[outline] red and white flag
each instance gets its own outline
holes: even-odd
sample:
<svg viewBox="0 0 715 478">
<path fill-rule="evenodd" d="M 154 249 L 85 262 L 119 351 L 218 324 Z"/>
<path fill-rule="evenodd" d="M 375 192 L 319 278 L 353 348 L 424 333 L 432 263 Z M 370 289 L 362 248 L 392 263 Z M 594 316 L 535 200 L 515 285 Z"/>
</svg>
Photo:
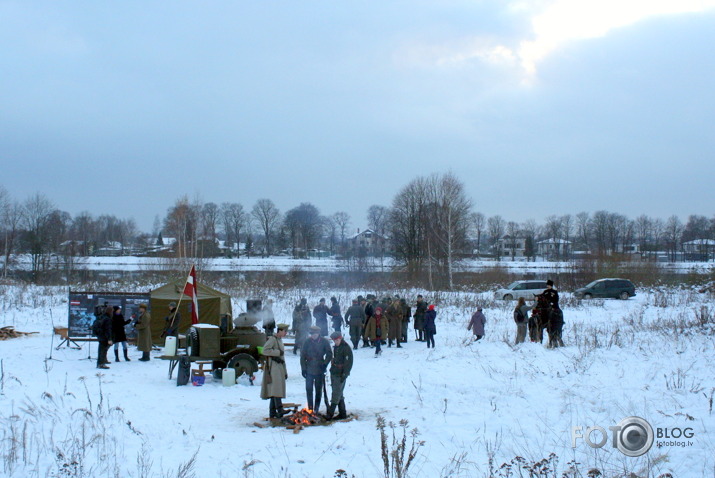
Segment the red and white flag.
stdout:
<svg viewBox="0 0 715 478">
<path fill-rule="evenodd" d="M 198 313 L 198 295 L 196 275 L 195 266 L 192 266 L 184 288 L 184 294 L 190 297 L 192 301 L 191 310 L 192 320 L 192 324 L 195 324 L 199 322 Z"/>
</svg>

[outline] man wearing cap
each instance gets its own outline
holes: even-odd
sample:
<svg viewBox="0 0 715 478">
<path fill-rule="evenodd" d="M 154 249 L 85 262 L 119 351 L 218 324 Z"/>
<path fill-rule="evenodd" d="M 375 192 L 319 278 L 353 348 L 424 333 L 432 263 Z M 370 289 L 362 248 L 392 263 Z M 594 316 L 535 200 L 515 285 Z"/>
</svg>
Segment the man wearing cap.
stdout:
<svg viewBox="0 0 715 478">
<path fill-rule="evenodd" d="M 181 316 L 176 307 L 177 307 L 175 302 L 170 302 L 168 307 L 169 309 L 169 314 L 165 318 L 165 328 L 161 336 L 164 337 L 170 336 L 174 336 L 178 338 L 178 330 L 181 319 Z"/>
<path fill-rule="evenodd" d="M 353 363 L 353 353 L 349 345 L 344 341 L 341 333 L 335 330 L 330 337 L 334 342 L 333 355 L 330 371 L 331 377 L 331 389 L 332 387 L 331 401 L 326 415 L 329 420 L 332 419 L 336 407 L 338 407 L 339 413 L 336 419 L 343 419 L 347 418 L 344 398 L 343 394 L 346 382 L 351 370 Z"/>
<path fill-rule="evenodd" d="M 315 318 L 315 323 L 320 329 L 320 334 L 325 337 L 329 336 L 328 335 L 328 320 L 327 322 L 328 310 L 329 310 L 325 302 L 325 298 L 321 298 L 318 304 L 314 308 L 312 314 L 313 318 Z"/>
<path fill-rule="evenodd" d="M 286 334 L 289 327 L 288 324 L 281 323 L 276 325 L 277 329 L 275 334 L 268 337 L 264 346 L 262 354 L 266 359 L 261 387 L 261 393 L 260 395 L 262 399 L 270 399 L 269 410 L 269 418 L 279 418 L 286 414 L 283 408 L 282 400 L 286 395 L 286 379 L 288 378 L 285 360 L 285 350 L 282 339 Z"/>
<path fill-rule="evenodd" d="M 134 325 L 137 331 L 137 349 L 142 352 L 142 356 L 138 361 L 150 361 L 150 352 L 152 347 L 151 324 L 151 316 L 147 309 L 147 305 L 144 303 L 140 303 L 138 309 L 138 315 Z"/>
<path fill-rule="evenodd" d="M 544 297 L 551 307 L 547 329 L 549 340 L 548 347 L 553 348 L 563 346 L 562 333 L 564 323 L 563 318 L 563 313 L 560 308 L 559 303 L 559 296 L 557 290 L 553 288 L 554 283 L 550 278 L 547 282 L 547 287 L 541 295 Z"/>
<path fill-rule="evenodd" d="M 351 307 L 350 306 L 346 312 L 345 319 L 349 327 L 350 338 L 353 344 L 353 348 L 357 349 L 359 345 L 359 341 L 362 334 L 362 330 L 364 326 L 365 318 L 364 304 L 360 306 L 358 299 L 353 299 Z M 362 297 L 358 298 L 362 300 Z"/>
<path fill-rule="evenodd" d="M 325 382 L 325 374 L 332 358 L 332 352 L 328 340 L 320 335 L 321 331 L 320 327 L 312 326 L 310 329 L 310 335 L 301 348 L 301 354 L 300 359 L 302 374 L 306 381 L 306 391 L 308 404 L 308 408 L 317 412 L 319 410 L 321 402 L 321 396 Z"/>
</svg>

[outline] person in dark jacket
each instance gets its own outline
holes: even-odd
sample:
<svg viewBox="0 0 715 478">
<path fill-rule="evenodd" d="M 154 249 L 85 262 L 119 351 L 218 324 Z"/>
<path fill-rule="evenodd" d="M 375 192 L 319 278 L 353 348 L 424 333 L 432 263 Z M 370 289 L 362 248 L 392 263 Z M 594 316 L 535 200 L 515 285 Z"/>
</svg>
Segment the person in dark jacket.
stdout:
<svg viewBox="0 0 715 478">
<path fill-rule="evenodd" d="M 414 318 L 414 328 L 416 337 L 416 341 L 424 341 L 424 317 L 427 310 L 427 303 L 423 299 L 423 295 L 418 295 L 415 307 Z"/>
<path fill-rule="evenodd" d="M 328 310 L 328 314 L 331 318 L 333 330 L 337 332 L 341 332 L 344 321 L 342 316 L 341 309 L 336 297 L 331 297 L 331 305 Z"/>
<path fill-rule="evenodd" d="M 435 322 L 436 318 L 436 312 L 434 304 L 430 304 L 428 307 L 424 317 L 424 326 L 425 340 L 429 349 L 430 347 L 435 348 L 434 336 L 436 333 L 436 326 Z"/>
<path fill-rule="evenodd" d="M 365 318 L 364 306 L 359 305 L 358 300 L 353 300 L 351 307 L 349 307 L 345 315 L 345 319 L 349 328 L 350 339 L 351 339 L 354 349 L 358 349 L 360 338 L 362 335 L 362 330 L 364 326 Z"/>
<path fill-rule="evenodd" d="M 366 298 L 358 297 L 359 301 L 361 305 L 363 305 L 365 317 L 361 333 L 363 337 L 363 347 L 370 347 L 370 341 L 365 332 L 365 328 L 369 320 L 374 314 L 375 309 L 375 305 L 372 301 L 374 296 L 368 294 Z"/>
<path fill-rule="evenodd" d="M 107 365 L 107 353 L 109 348 L 112 344 L 112 320 L 113 308 L 108 306 L 104 308 L 103 312 L 97 319 L 99 322 L 99 328 L 96 335 L 99 344 L 97 362 L 97 368 L 102 369 L 110 369 Z"/>
<path fill-rule="evenodd" d="M 344 396 L 344 390 L 347 379 L 351 371 L 353 363 L 353 353 L 349 345 L 344 341 L 341 333 L 335 330 L 330 337 L 334 342 L 333 355 L 330 369 L 332 394 L 326 417 L 331 420 L 337 406 L 339 411 L 336 419 L 343 419 L 347 418 Z"/>
<path fill-rule="evenodd" d="M 316 412 L 319 410 L 321 402 L 321 396 L 325 382 L 325 374 L 332 358 L 332 352 L 328 340 L 320 335 L 321 329 L 317 326 L 310 327 L 310 336 L 304 343 L 301 349 L 301 354 L 300 359 L 302 374 L 306 381 L 306 391 L 308 404 L 308 408 Z"/>
<path fill-rule="evenodd" d="M 329 310 L 325 302 L 325 298 L 321 298 L 318 304 L 314 308 L 312 314 L 313 318 L 315 318 L 315 325 L 320 327 L 320 332 L 322 336 L 327 337 L 329 333 L 328 330 L 328 320 L 327 322 L 328 310 Z"/>
<path fill-rule="evenodd" d="M 165 318 L 165 328 L 161 335 L 162 339 L 163 337 L 172 336 L 177 337 L 177 344 L 178 342 L 178 331 L 179 325 L 181 321 L 181 316 L 177 309 L 177 304 L 174 302 L 170 302 L 169 307 L 169 314 Z"/>
<path fill-rule="evenodd" d="M 120 362 L 118 348 L 120 342 L 122 345 L 124 356 L 126 361 L 131 361 L 128 356 L 128 347 L 125 326 L 129 324 L 132 321 L 129 319 L 125 319 L 120 306 L 113 306 L 112 325 L 112 340 L 114 344 L 114 348 L 115 362 Z"/>
<path fill-rule="evenodd" d="M 467 327 L 468 330 L 471 329 L 473 334 L 473 341 L 478 341 L 484 336 L 485 332 L 485 328 L 486 318 L 482 310 L 482 307 L 478 307 L 476 312 L 472 316 L 470 321 Z"/>
<path fill-rule="evenodd" d="M 528 312 L 534 308 L 534 306 L 526 304 L 525 298 L 520 297 L 513 313 L 515 324 L 516 322 L 517 330 L 515 344 L 519 344 L 525 341 L 527 330 L 528 316 Z"/>
<path fill-rule="evenodd" d="M 295 339 L 293 351 L 294 355 L 301 348 L 308 335 L 308 330 L 312 324 L 311 314 L 308 306 L 306 298 L 301 298 L 299 302 L 295 307 L 292 314 L 292 328 L 295 334 Z"/>
</svg>

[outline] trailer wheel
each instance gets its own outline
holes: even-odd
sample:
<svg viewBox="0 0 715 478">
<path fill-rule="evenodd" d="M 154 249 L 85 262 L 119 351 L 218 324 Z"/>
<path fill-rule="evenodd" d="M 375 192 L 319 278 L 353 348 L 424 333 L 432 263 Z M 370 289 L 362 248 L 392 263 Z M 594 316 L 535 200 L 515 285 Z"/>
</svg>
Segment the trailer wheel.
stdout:
<svg viewBox="0 0 715 478">
<path fill-rule="evenodd" d="M 235 369 L 236 373 L 236 378 L 240 377 L 244 373 L 250 377 L 258 370 L 258 363 L 254 357 L 248 354 L 244 353 L 240 353 L 232 357 L 228 362 L 227 367 L 231 367 Z"/>
<path fill-rule="evenodd" d="M 190 327 L 187 333 L 187 354 L 190 356 L 200 356 L 200 352 L 199 335 L 197 329 L 194 327 Z"/>
</svg>

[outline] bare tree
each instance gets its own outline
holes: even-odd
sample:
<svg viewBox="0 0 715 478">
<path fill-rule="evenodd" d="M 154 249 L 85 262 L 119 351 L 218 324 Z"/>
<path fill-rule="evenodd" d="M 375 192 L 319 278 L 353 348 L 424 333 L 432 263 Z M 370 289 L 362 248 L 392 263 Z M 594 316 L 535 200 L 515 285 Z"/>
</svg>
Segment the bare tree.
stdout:
<svg viewBox="0 0 715 478">
<path fill-rule="evenodd" d="M 384 237 L 387 223 L 389 216 L 389 209 L 386 207 L 378 205 L 373 205 L 368 208 L 367 217 L 369 228 L 378 234 Z"/>
<path fill-rule="evenodd" d="M 525 237 L 525 255 L 535 261 L 536 249 L 535 245 L 536 241 L 536 237 L 539 232 L 539 227 L 534 219 L 529 219 L 522 224 L 521 228 L 523 233 Z"/>
<path fill-rule="evenodd" d="M 576 226 L 577 232 L 576 232 L 578 239 L 581 243 L 586 249 L 590 249 L 590 242 L 591 222 L 590 218 L 589 213 L 585 212 L 581 212 L 576 215 Z"/>
<path fill-rule="evenodd" d="M 490 237 L 496 254 L 497 260 L 500 260 L 502 252 L 499 244 L 499 240 L 503 237 L 505 228 L 505 221 L 500 215 L 496 215 L 489 218 L 487 222 L 487 226 Z"/>
<path fill-rule="evenodd" d="M 0 232 L 3 232 L 4 247 L 3 277 L 6 277 L 12 254 L 15 248 L 15 244 L 18 237 L 23 209 L 22 205 L 17 202 L 12 200 L 6 190 L 0 185 Z"/>
<path fill-rule="evenodd" d="M 342 252 L 344 252 L 346 246 L 345 244 L 347 232 L 348 227 L 350 223 L 350 217 L 347 212 L 340 211 L 333 214 L 332 219 L 337 227 L 340 237 L 340 243 Z"/>
<path fill-rule="evenodd" d="M 448 173 L 440 177 L 435 175 L 428 179 L 428 202 L 431 212 L 425 219 L 429 228 L 429 237 L 434 237 L 435 250 L 441 271 L 446 273 L 448 286 L 451 290 L 454 286 L 453 275 L 453 268 L 460 252 L 464 251 L 467 241 L 467 231 L 470 225 L 469 220 L 472 204 L 471 200 L 466 196 L 463 183 L 452 173 Z"/>
<path fill-rule="evenodd" d="M 286 214 L 285 222 L 290 231 L 294 257 L 301 247 L 306 253 L 316 245 L 322 233 L 323 221 L 320 215 L 318 208 L 310 203 L 300 203 L 302 204 L 288 211 Z"/>
<path fill-rule="evenodd" d="M 415 277 L 421 271 L 424 258 L 423 252 L 427 250 L 425 236 L 426 194 L 427 181 L 423 176 L 414 179 L 399 191 L 393 200 L 389 223 L 392 242 L 396 257 L 404 262 L 408 273 L 411 277 Z"/>
<path fill-rule="evenodd" d="M 677 252 L 683 230 L 683 225 L 679 218 L 675 215 L 671 215 L 666 221 L 664 234 L 671 261 L 675 261 L 677 256 Z"/>
<path fill-rule="evenodd" d="M 246 225 L 248 219 L 246 214 L 242 205 L 238 203 L 222 203 L 220 210 L 220 214 L 221 222 L 226 239 L 227 246 L 230 248 L 234 243 L 237 244 L 237 254 L 240 258 L 240 238 L 241 232 Z"/>
<path fill-rule="evenodd" d="M 473 225 L 477 240 L 476 246 L 477 254 L 479 255 L 481 251 L 481 238 L 485 230 L 486 224 L 486 220 L 484 215 L 480 212 L 475 212 L 471 215 L 472 225 Z"/>
<path fill-rule="evenodd" d="M 265 241 L 265 254 L 269 256 L 271 255 L 271 236 L 280 219 L 280 213 L 271 199 L 259 199 L 253 207 L 251 214 L 255 219 L 257 223 L 260 227 L 264 235 Z"/>
<path fill-rule="evenodd" d="M 189 203 L 188 197 L 184 195 L 176 200 L 175 205 L 168 210 L 164 225 L 164 229 L 167 233 L 175 238 L 175 242 L 177 256 L 182 259 L 195 256 L 195 249 L 193 246 L 195 241 L 197 226 L 196 208 Z"/>
<path fill-rule="evenodd" d="M 219 206 L 212 202 L 207 202 L 201 208 L 201 212 L 200 216 L 202 239 L 214 242 L 217 236 L 217 225 L 220 215 Z"/>
<path fill-rule="evenodd" d="M 516 243 L 518 232 L 519 232 L 519 228 L 517 223 L 513 221 L 509 221 L 506 226 L 506 234 L 510 237 L 511 241 L 510 247 L 511 251 L 511 257 L 513 261 L 515 259 L 516 247 L 517 241 Z"/>
<path fill-rule="evenodd" d="M 648 244 L 652 238 L 652 220 L 646 215 L 644 214 L 637 217 L 634 222 L 635 236 L 640 248 L 641 253 L 645 253 L 647 248 Z"/>
<path fill-rule="evenodd" d="M 37 281 L 37 275 L 40 270 L 46 267 L 46 259 L 48 251 L 47 245 L 48 233 L 47 224 L 51 214 L 55 208 L 50 200 L 40 193 L 39 192 L 27 199 L 23 206 L 22 222 L 26 232 L 25 240 L 27 247 L 32 259 L 32 269 L 33 279 Z"/>
</svg>

